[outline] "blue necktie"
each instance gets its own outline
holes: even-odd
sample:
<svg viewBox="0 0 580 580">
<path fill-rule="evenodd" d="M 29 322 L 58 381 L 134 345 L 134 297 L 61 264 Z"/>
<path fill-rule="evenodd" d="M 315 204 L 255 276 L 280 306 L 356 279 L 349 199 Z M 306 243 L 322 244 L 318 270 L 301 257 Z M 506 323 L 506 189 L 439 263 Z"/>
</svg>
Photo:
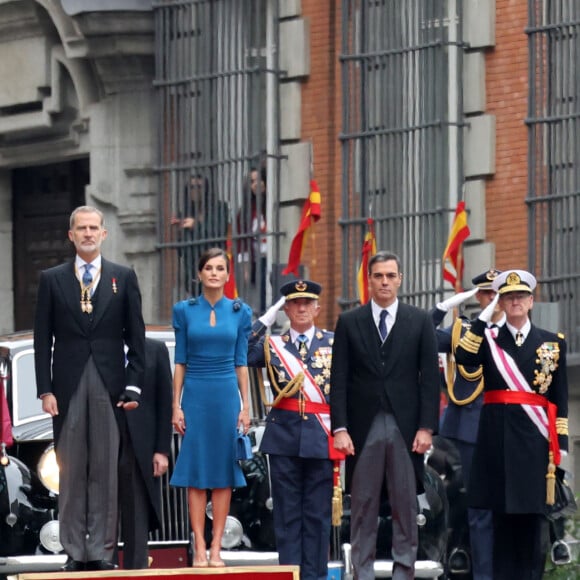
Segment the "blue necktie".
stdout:
<svg viewBox="0 0 580 580">
<path fill-rule="evenodd" d="M 386 318 L 389 312 L 385 309 L 381 311 L 380 316 L 379 325 L 378 327 L 379 331 L 382 341 L 386 340 L 387 334 Z"/>
<path fill-rule="evenodd" d="M 299 353 L 302 359 L 305 359 L 307 355 L 308 351 L 307 344 L 308 339 L 306 335 L 302 334 L 300 334 L 297 339 L 299 343 L 299 348 L 298 346 Z"/>
<path fill-rule="evenodd" d="M 89 286 L 93 281 L 93 277 L 90 271 L 92 266 L 90 265 L 92 264 L 86 264 L 84 265 L 85 271 L 82 277 L 82 281 L 84 286 Z"/>
</svg>

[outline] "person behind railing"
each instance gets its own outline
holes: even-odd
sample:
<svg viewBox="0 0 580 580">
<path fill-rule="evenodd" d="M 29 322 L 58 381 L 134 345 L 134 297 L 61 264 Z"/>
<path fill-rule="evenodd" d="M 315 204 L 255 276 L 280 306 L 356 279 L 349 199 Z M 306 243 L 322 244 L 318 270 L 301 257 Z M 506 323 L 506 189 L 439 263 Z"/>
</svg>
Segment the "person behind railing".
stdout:
<svg viewBox="0 0 580 580">
<path fill-rule="evenodd" d="M 178 433 L 184 436 L 170 483 L 175 486 L 188 488 L 189 513 L 194 539 L 194 567 L 224 567 L 220 553 L 221 542 L 229 509 L 233 487 L 238 488 L 246 485 L 243 470 L 235 458 L 235 440 L 239 427 L 247 432 L 250 426 L 247 363 L 248 339 L 251 328 L 251 309 L 238 299 L 232 300 L 224 296 L 224 287 L 229 275 L 229 261 L 226 252 L 219 248 L 211 248 L 199 258 L 198 275 L 202 290 L 199 297 L 179 302 L 173 308 L 173 321 L 176 340 L 172 423 Z M 213 516 L 212 537 L 208 560 L 204 533 L 208 489 L 211 493 Z"/>
<path fill-rule="evenodd" d="M 209 179 L 199 174 L 193 174 L 184 190 L 182 205 L 178 212 L 170 217 L 170 224 L 177 229 L 177 240 L 185 245 L 179 245 L 178 254 L 181 258 L 184 286 L 187 294 L 196 294 L 194 286 L 194 280 L 201 254 L 212 247 L 225 247 L 230 216 L 230 212 L 228 203 L 217 198 L 216 192 L 212 190 Z M 224 239 L 223 244 L 217 240 Z"/>
<path fill-rule="evenodd" d="M 259 312 L 265 311 L 266 302 L 267 241 L 264 235 L 267 231 L 266 213 L 267 209 L 267 186 L 266 169 L 252 167 L 248 176 L 249 188 L 245 188 L 241 207 L 237 215 L 236 222 L 237 231 L 240 236 L 237 246 L 237 259 L 243 272 L 242 279 L 247 279 L 259 297 Z"/>
</svg>

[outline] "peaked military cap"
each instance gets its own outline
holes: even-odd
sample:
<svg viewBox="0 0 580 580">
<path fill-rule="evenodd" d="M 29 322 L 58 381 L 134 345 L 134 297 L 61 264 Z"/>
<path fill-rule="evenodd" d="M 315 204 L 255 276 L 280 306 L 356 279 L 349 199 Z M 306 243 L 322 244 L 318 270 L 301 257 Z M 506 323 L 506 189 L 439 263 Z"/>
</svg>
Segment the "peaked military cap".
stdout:
<svg viewBox="0 0 580 580">
<path fill-rule="evenodd" d="M 280 290 L 281 294 L 286 297 L 286 301 L 302 298 L 313 299 L 318 299 L 322 289 L 321 285 L 315 282 L 307 280 L 300 280 L 302 279 L 289 282 L 283 285 Z"/>
<path fill-rule="evenodd" d="M 480 289 L 485 290 L 492 290 L 492 281 L 502 272 L 496 269 L 492 268 L 472 278 L 472 284 Z"/>
<path fill-rule="evenodd" d="M 511 292 L 525 292 L 532 293 L 536 286 L 537 282 L 535 277 L 529 272 L 522 270 L 505 270 L 495 278 L 492 284 L 492 289 L 501 294 L 499 295 Z"/>
</svg>

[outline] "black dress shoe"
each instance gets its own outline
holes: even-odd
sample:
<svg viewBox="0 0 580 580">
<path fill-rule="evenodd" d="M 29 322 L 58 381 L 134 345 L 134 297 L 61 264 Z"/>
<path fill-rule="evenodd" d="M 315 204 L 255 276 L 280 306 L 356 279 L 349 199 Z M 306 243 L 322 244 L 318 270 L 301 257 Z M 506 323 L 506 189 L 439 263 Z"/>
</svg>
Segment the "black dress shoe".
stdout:
<svg viewBox="0 0 580 580">
<path fill-rule="evenodd" d="M 83 571 L 86 570 L 86 566 L 84 562 L 83 562 L 78 561 L 70 559 L 72 560 L 68 560 L 66 564 L 61 568 L 62 571 L 69 572 Z"/>
<path fill-rule="evenodd" d="M 114 570 L 116 567 L 112 562 L 104 560 L 99 560 L 95 561 L 91 561 L 87 562 L 86 567 L 86 571 L 97 571 Z"/>
</svg>

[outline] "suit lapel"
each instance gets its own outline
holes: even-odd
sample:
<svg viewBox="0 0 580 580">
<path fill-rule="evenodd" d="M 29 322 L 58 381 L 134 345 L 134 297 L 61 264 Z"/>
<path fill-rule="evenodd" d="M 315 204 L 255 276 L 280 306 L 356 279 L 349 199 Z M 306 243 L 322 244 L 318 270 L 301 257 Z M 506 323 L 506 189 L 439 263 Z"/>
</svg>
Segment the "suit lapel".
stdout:
<svg viewBox="0 0 580 580">
<path fill-rule="evenodd" d="M 113 267 L 112 264 L 103 258 L 101 258 L 101 274 L 98 286 L 98 301 L 96 306 L 92 325 L 95 327 L 99 323 L 107 309 L 109 303 L 113 295 L 113 285 L 112 281 L 114 277 Z M 115 285 L 118 291 L 120 281 L 117 279 Z"/>
<path fill-rule="evenodd" d="M 404 337 L 406 328 L 409 328 L 410 320 L 410 310 L 405 307 L 407 306 L 399 301 L 399 304 L 395 322 L 390 331 L 386 340 L 386 346 L 389 350 L 385 367 L 384 368 L 384 374 L 388 375 L 401 355 L 401 351 L 405 343 Z"/>
<path fill-rule="evenodd" d="M 380 352 L 377 335 L 377 327 L 373 318 L 371 304 L 370 302 L 362 307 L 361 314 L 357 319 L 357 326 L 361 341 L 365 347 L 365 350 L 371 354 L 369 358 L 374 361 L 374 363 L 378 369 L 382 371 Z"/>
<path fill-rule="evenodd" d="M 80 284 L 75 274 L 74 266 L 74 262 L 72 262 L 58 274 L 57 283 L 60 288 L 65 301 L 73 316 L 80 326 L 86 331 L 88 327 L 88 316 L 82 312 L 80 303 L 81 297 Z"/>
</svg>

